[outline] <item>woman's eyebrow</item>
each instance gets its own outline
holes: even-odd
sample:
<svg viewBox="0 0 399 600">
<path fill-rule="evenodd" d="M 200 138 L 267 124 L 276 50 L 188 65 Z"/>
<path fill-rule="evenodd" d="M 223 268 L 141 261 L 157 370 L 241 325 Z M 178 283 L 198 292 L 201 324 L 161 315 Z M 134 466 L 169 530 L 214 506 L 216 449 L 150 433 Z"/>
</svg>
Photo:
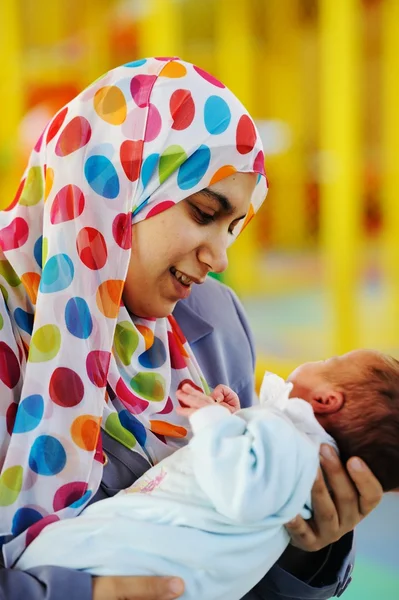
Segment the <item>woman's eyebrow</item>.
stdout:
<svg viewBox="0 0 399 600">
<path fill-rule="evenodd" d="M 217 202 L 222 210 L 224 214 L 231 214 L 235 211 L 229 199 L 223 194 L 210 189 L 211 188 L 205 188 L 198 192 L 204 194 Z"/>
</svg>

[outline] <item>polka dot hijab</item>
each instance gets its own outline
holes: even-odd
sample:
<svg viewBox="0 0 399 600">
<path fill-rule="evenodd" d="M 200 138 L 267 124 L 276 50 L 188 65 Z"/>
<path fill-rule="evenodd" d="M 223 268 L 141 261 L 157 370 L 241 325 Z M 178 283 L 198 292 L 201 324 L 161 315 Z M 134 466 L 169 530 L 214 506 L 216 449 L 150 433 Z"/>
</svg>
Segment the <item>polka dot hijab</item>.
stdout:
<svg viewBox="0 0 399 600">
<path fill-rule="evenodd" d="M 48 523 L 77 515 L 98 489 L 104 468 L 100 428 L 125 446 L 156 462 L 188 441 L 187 421 L 175 413 L 176 390 L 187 380 L 204 391 L 208 388 L 193 354 L 172 316 L 156 320 L 132 317 L 121 301 L 129 261 L 134 224 L 167 209 L 181 200 L 237 171 L 258 173 L 258 180 L 245 224 L 251 219 L 266 195 L 263 149 L 254 123 L 240 102 L 222 83 L 198 67 L 174 58 L 154 58 L 133 62 L 108 72 L 62 109 L 47 126 L 35 147 L 14 201 L 0 215 L 0 404 L 1 408 L 0 475 L 1 536 L 7 565 L 12 565 L 21 552 Z"/>
</svg>

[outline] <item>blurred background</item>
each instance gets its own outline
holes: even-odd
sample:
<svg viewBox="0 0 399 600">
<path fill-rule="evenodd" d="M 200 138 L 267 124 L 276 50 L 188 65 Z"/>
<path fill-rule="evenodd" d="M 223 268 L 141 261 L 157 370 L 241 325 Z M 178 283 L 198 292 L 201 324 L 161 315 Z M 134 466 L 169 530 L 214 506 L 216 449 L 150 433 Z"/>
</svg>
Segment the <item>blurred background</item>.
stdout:
<svg viewBox="0 0 399 600">
<path fill-rule="evenodd" d="M 0 0 L 0 208 L 8 206 L 15 193 L 30 151 L 51 116 L 92 81 L 114 66 L 146 56 L 181 56 L 218 76 L 238 95 L 257 122 L 266 150 L 266 166 L 270 187 L 267 203 L 231 250 L 230 267 L 222 279 L 236 290 L 246 307 L 254 332 L 258 355 L 257 378 L 267 369 L 285 376 L 302 361 L 318 359 L 364 346 L 389 351 L 399 359 L 399 205 L 396 199 L 399 180 L 399 0 L 68 0 Z M 399 599 L 399 502 L 396 494 L 389 494 L 377 511 L 358 528 L 358 559 L 353 582 L 345 593 L 347 600 Z"/>
</svg>

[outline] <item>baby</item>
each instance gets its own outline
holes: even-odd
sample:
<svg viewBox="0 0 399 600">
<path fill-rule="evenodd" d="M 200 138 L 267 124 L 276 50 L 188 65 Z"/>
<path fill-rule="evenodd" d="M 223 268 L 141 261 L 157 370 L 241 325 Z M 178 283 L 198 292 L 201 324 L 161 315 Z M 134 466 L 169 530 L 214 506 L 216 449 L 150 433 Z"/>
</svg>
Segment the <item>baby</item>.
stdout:
<svg viewBox="0 0 399 600">
<path fill-rule="evenodd" d="M 185 600 L 239 600 L 262 578 L 287 547 L 290 539 L 283 525 L 299 513 L 306 518 L 310 518 L 310 492 L 317 474 L 320 443 L 337 444 L 343 460 L 355 454 L 364 459 L 387 491 L 399 487 L 399 361 L 375 351 L 359 350 L 323 361 L 301 365 L 284 381 L 275 375 L 266 374 L 261 389 L 259 406 L 239 410 L 238 396 L 225 386 L 218 386 L 210 398 L 187 384 L 179 391 L 180 412 L 190 419 L 193 435 L 189 444 L 153 467 L 130 488 L 86 508 L 78 518 L 49 525 L 30 545 L 17 563 L 16 568 L 28 569 L 41 565 L 55 565 L 88 571 L 95 575 L 178 575 L 186 581 Z"/>
</svg>

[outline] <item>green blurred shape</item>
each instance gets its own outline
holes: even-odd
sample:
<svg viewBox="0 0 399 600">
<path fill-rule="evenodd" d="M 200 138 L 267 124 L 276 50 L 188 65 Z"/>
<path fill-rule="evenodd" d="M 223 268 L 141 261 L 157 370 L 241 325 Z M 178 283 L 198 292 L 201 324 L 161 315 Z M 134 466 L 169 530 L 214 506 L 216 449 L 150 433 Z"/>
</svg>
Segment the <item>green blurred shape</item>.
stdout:
<svg viewBox="0 0 399 600">
<path fill-rule="evenodd" d="M 351 583 L 342 596 L 342 600 L 399 600 L 399 574 L 395 575 L 393 571 L 374 564 L 363 559 L 358 559 L 352 575 L 353 579 Z"/>
</svg>

